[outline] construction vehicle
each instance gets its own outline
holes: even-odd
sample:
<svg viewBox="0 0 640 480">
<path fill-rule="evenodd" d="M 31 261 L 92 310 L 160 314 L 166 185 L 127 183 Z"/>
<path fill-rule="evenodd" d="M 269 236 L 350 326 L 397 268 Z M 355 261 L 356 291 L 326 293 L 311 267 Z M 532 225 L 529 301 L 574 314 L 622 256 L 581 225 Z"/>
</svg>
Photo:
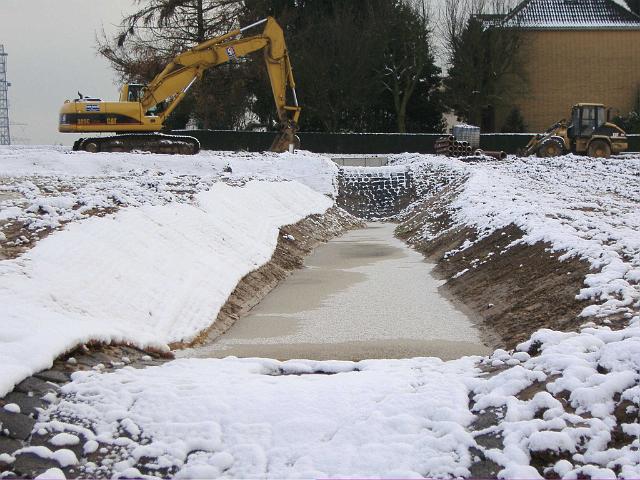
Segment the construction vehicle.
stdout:
<svg viewBox="0 0 640 480">
<path fill-rule="evenodd" d="M 547 131 L 532 138 L 521 154 L 525 157 L 535 154 L 539 157 L 553 157 L 571 153 L 599 158 L 608 158 L 613 154 L 617 154 L 627 150 L 628 146 L 627 136 L 624 130 L 609 121 L 609 112 L 603 104 L 585 103 L 580 103 L 573 106 L 569 123 L 564 119 L 551 126 Z"/>
<path fill-rule="evenodd" d="M 301 109 L 298 103 L 292 69 L 282 29 L 272 16 L 250 25 L 206 41 L 178 55 L 147 85 L 131 83 L 124 85 L 121 89 L 119 102 L 111 102 L 79 95 L 78 99 L 65 102 L 60 112 L 59 131 L 68 133 L 115 132 L 116 136 L 81 138 L 74 143 L 73 149 L 94 152 L 148 151 L 156 153 L 196 154 L 201 146 L 196 138 L 185 135 L 172 135 L 161 133 L 167 118 L 183 99 L 194 82 L 202 77 L 205 70 L 245 56 L 262 48 L 271 85 L 281 129 L 271 147 L 272 151 L 282 152 L 300 146 L 296 133 Z M 263 34 L 244 37 L 240 36 L 244 31 L 265 23 Z"/>
</svg>

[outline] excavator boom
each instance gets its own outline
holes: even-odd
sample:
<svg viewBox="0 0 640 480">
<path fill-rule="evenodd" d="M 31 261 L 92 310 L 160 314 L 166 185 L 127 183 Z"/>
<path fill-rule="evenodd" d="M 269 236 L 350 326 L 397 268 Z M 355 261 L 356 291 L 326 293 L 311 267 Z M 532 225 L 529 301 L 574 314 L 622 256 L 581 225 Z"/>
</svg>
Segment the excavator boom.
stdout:
<svg viewBox="0 0 640 480">
<path fill-rule="evenodd" d="M 234 30 L 224 35 L 208 40 L 177 56 L 147 85 L 128 84 L 123 86 L 119 102 L 105 102 L 95 99 L 79 99 L 73 102 L 66 101 L 60 112 L 60 132 L 113 132 L 130 134 L 123 136 L 83 139 L 75 144 L 73 149 L 84 149 L 90 151 L 127 151 L 127 144 L 135 144 L 133 148 L 140 148 L 140 141 L 135 142 L 137 132 L 157 132 L 162 130 L 166 120 L 184 98 L 190 88 L 208 69 L 246 56 L 255 51 L 264 50 L 264 58 L 271 85 L 281 130 L 271 149 L 277 151 L 285 151 L 297 142 L 296 132 L 301 109 L 298 104 L 293 73 L 282 29 L 272 16 L 246 27 Z M 168 135 L 156 136 L 146 134 L 141 147 L 149 149 L 157 137 L 162 146 L 159 151 L 167 152 Z M 196 153 L 200 146 L 181 137 L 175 153 Z M 266 25 L 260 35 L 242 37 L 243 32 L 262 24 Z M 288 104 L 289 97 L 292 104 Z"/>
</svg>

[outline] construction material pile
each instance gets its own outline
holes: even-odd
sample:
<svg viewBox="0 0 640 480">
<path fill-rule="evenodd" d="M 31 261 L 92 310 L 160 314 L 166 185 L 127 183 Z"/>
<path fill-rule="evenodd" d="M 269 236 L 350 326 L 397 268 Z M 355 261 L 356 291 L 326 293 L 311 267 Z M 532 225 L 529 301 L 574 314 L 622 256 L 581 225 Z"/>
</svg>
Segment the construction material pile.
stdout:
<svg viewBox="0 0 640 480">
<path fill-rule="evenodd" d="M 466 124 L 459 124 L 452 127 L 452 133 L 455 138 L 460 141 L 467 141 L 475 149 L 480 148 L 480 139 L 481 131 L 480 127 L 475 126 Z"/>
<path fill-rule="evenodd" d="M 458 141 L 454 135 L 439 137 L 435 143 L 435 150 L 436 154 L 448 156 L 460 156 L 471 155 L 473 152 L 473 147 L 466 141 Z"/>
<path fill-rule="evenodd" d="M 466 141 L 458 141 L 454 135 L 439 137 L 435 143 L 435 154 L 451 157 L 482 157 L 487 156 L 502 160 L 507 158 L 507 154 L 503 151 L 486 151 L 477 148 L 475 149 Z"/>
</svg>

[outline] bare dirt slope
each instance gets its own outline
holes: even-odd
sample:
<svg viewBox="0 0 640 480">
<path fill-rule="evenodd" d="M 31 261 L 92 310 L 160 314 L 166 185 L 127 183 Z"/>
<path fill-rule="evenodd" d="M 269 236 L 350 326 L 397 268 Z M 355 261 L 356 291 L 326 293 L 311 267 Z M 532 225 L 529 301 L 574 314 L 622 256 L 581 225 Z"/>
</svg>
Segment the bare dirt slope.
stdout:
<svg viewBox="0 0 640 480">
<path fill-rule="evenodd" d="M 514 226 L 499 230 L 463 251 L 456 251 L 466 240 L 475 240 L 478 236 L 471 228 L 458 228 L 447 232 L 434 241 L 415 238 L 416 232 L 427 224 L 433 229 L 444 231 L 450 226 L 446 212 L 431 211 L 427 214 L 423 211 L 408 217 L 397 229 L 397 235 L 411 243 L 428 258 L 438 264 L 434 273 L 447 280 L 444 288 L 447 293 L 466 307 L 479 319 L 478 325 L 484 333 L 485 342 L 495 338 L 493 347 L 513 348 L 541 328 L 548 328 L 564 331 L 573 331 L 585 321 L 577 316 L 588 303 L 576 299 L 589 268 L 587 263 L 576 258 L 560 261 L 561 253 L 551 251 L 548 244 L 538 243 L 534 245 L 522 244 L 511 247 L 504 254 L 500 254 L 508 245 L 522 237 L 523 233 L 518 227 Z"/>
</svg>

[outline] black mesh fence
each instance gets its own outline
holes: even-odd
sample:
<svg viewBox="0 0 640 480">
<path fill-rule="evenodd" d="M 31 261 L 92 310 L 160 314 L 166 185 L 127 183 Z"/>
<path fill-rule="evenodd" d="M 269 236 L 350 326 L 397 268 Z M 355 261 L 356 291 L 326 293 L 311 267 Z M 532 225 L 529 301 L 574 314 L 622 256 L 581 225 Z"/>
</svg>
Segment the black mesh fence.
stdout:
<svg viewBox="0 0 640 480">
<path fill-rule="evenodd" d="M 408 152 L 419 153 L 433 153 L 435 140 L 442 134 L 404 134 L 382 133 L 328 133 L 300 132 L 301 148 L 318 153 L 353 154 L 388 154 Z M 249 151 L 264 151 L 268 150 L 276 134 L 272 132 L 228 131 L 223 130 L 191 130 L 187 131 L 174 131 L 175 134 L 187 134 L 198 138 L 203 149 L 210 150 Z M 489 151 L 504 151 L 510 154 L 514 154 L 528 143 L 533 134 L 482 134 L 480 148 Z M 640 135 L 629 135 L 629 151 L 636 152 L 640 151 Z"/>
</svg>

